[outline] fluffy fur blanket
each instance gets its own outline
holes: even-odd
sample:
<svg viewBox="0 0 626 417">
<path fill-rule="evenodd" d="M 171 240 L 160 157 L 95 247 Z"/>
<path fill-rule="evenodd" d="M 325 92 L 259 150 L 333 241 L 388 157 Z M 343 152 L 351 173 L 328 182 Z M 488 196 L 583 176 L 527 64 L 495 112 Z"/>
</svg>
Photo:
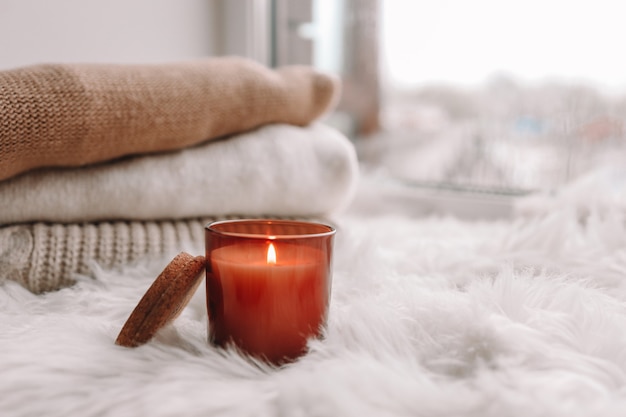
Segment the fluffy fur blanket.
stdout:
<svg viewBox="0 0 626 417">
<path fill-rule="evenodd" d="M 128 315 L 166 261 L 117 271 L 100 271 L 95 280 L 85 279 L 73 287 L 37 297 L 11 281 L 0 287 L 0 416 L 252 416 L 405 416 L 622 416 L 626 405 L 626 230 L 623 211 L 592 211 L 584 216 L 565 206 L 546 214 L 491 221 L 470 221 L 450 217 L 370 214 L 354 209 L 339 216 L 330 317 L 325 340 L 311 342 L 309 355 L 278 370 L 241 358 L 236 352 L 219 350 L 206 343 L 206 315 L 203 290 L 199 292 L 173 325 L 162 330 L 155 340 L 137 349 L 122 348 L 112 343 Z"/>
</svg>

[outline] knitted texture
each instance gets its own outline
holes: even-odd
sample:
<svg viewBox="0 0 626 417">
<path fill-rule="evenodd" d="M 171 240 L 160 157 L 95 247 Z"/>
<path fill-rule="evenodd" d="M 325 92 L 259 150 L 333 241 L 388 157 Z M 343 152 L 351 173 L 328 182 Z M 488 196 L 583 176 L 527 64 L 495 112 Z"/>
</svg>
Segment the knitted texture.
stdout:
<svg viewBox="0 0 626 417">
<path fill-rule="evenodd" d="M 56 64 L 31 66 L 0 72 L 0 181 L 31 169 L 48 166 L 78 166 L 100 162 L 127 155 L 178 149 L 211 139 L 248 130 L 265 124 L 280 123 L 304 126 L 327 112 L 338 100 L 340 86 L 336 78 L 303 66 L 290 66 L 272 70 L 249 60 L 233 57 L 224 57 L 177 63 L 144 65 L 86 64 Z"/>
<path fill-rule="evenodd" d="M 242 213 L 255 217 L 263 215 L 308 217 L 335 214 L 350 202 L 358 182 L 358 162 L 353 144 L 337 130 L 318 122 L 305 127 L 280 124 L 268 125 L 218 141 L 212 141 L 182 150 L 135 157 L 85 167 L 39 169 L 0 182 L 0 225 L 34 222 L 74 223 L 125 220 L 171 220 L 213 216 L 236 215 Z"/>
<path fill-rule="evenodd" d="M 0 228 L 0 282 L 8 279 L 18 282 L 35 294 L 59 289 L 74 284 L 79 276 L 93 276 L 94 268 L 115 268 L 141 261 L 173 254 L 182 250 L 204 253 L 204 226 L 215 218 L 199 218 L 179 221 L 111 222 L 76 224 L 51 224 L 39 223 L 10 226 Z"/>
</svg>

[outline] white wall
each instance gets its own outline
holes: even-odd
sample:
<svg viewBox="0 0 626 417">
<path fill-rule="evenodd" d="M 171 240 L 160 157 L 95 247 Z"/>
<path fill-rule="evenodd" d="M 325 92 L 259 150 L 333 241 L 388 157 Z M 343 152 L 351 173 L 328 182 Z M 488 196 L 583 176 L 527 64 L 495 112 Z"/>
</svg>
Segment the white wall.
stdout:
<svg viewBox="0 0 626 417">
<path fill-rule="evenodd" d="M 40 62 L 156 62 L 221 54 L 219 2 L 212 0 L 0 0 L 0 70 Z"/>
</svg>

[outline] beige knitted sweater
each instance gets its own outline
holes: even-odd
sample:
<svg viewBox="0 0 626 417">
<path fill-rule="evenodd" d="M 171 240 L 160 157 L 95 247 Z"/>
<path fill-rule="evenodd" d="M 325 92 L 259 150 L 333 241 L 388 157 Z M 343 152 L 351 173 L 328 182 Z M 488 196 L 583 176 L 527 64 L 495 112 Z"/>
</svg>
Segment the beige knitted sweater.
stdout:
<svg viewBox="0 0 626 417">
<path fill-rule="evenodd" d="M 288 66 L 273 70 L 252 61 L 235 57 L 214 57 L 208 59 L 178 63 L 133 65 L 97 64 L 60 64 L 38 65 L 0 72 L 0 180 L 40 167 L 55 166 L 81 166 L 114 159 L 122 156 L 179 149 L 229 134 L 238 133 L 271 123 L 282 123 L 304 126 L 316 119 L 333 107 L 339 96 L 340 87 L 336 78 L 303 66 Z"/>
<path fill-rule="evenodd" d="M 214 219 L 210 217 L 177 221 L 109 222 L 78 224 L 48 224 L 40 223 L 12 226 L 0 228 L 0 278 L 14 280 L 33 292 L 38 293 L 55 290 L 72 285 L 80 276 L 87 277 L 93 276 L 96 267 L 113 268 L 170 255 L 183 250 L 202 255 L 204 248 L 204 225 Z"/>
</svg>

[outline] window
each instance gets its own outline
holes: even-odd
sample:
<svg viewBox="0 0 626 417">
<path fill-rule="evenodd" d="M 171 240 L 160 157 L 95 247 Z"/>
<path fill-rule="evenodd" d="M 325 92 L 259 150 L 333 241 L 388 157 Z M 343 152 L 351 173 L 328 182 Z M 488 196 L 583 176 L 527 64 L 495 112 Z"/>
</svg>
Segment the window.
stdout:
<svg viewBox="0 0 626 417">
<path fill-rule="evenodd" d="M 626 27 L 621 22 L 621 3 L 613 0 L 570 2 L 564 0 L 512 2 L 492 0 L 444 0 L 436 2 L 421 0 L 318 0 L 313 2 L 313 19 L 314 63 L 320 67 L 342 73 L 345 90 L 339 113 L 344 116 L 342 127 L 358 141 L 363 158 L 378 162 L 393 178 L 418 186 L 517 194 L 555 188 L 593 169 L 625 159 L 623 125 L 626 118 L 626 69 L 619 58 L 620 40 L 626 38 Z"/>
</svg>

